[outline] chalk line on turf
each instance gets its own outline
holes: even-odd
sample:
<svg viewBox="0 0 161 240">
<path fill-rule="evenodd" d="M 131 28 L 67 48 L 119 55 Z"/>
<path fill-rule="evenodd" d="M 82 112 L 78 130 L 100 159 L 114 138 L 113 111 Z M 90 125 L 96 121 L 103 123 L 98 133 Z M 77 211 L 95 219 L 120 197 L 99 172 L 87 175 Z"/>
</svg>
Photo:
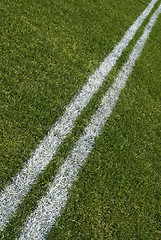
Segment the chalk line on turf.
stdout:
<svg viewBox="0 0 161 240">
<path fill-rule="evenodd" d="M 109 89 L 101 102 L 100 106 L 96 112 L 93 116 L 89 125 L 85 129 L 84 134 L 80 138 L 77 143 L 75 148 L 73 149 L 63 165 L 62 165 L 57 173 L 53 182 L 50 186 L 49 191 L 45 195 L 40 201 L 37 208 L 30 216 L 27 220 L 21 233 L 19 240 L 24 240 L 28 239 L 32 240 L 36 239 L 39 240 L 45 239 L 46 234 L 51 228 L 59 215 L 60 217 L 62 210 L 66 205 L 68 198 L 68 191 L 73 183 L 76 179 L 80 169 L 91 151 L 94 144 L 95 138 L 99 135 L 101 130 L 111 113 L 119 97 L 121 91 L 125 86 L 126 83 L 129 76 L 132 71 L 136 61 L 140 55 L 142 51 L 148 37 L 158 17 L 161 12 L 161 3 L 159 7 L 152 16 L 144 31 L 142 35 L 137 42 L 129 56 L 128 60 L 122 68 L 113 84 Z"/>
<path fill-rule="evenodd" d="M 119 43 L 115 46 L 113 50 L 104 61 L 96 71 L 89 78 L 88 82 L 84 86 L 80 92 L 74 99 L 67 107 L 65 112 L 62 117 L 58 120 L 44 139 L 39 145 L 31 157 L 24 166 L 22 170 L 14 177 L 11 183 L 4 189 L 0 195 L 0 228 L 2 231 L 9 220 L 12 213 L 15 212 L 19 205 L 22 201 L 23 196 L 27 195 L 32 185 L 40 174 L 46 167 L 52 159 L 60 145 L 67 135 L 72 129 L 74 125 L 75 120 L 80 114 L 82 110 L 86 107 L 93 95 L 94 95 L 105 80 L 108 74 L 111 70 L 122 53 L 134 36 L 136 32 L 143 22 L 146 17 L 148 16 L 155 4 L 159 0 L 152 0 L 147 7 L 131 26 L 127 31 Z"/>
</svg>

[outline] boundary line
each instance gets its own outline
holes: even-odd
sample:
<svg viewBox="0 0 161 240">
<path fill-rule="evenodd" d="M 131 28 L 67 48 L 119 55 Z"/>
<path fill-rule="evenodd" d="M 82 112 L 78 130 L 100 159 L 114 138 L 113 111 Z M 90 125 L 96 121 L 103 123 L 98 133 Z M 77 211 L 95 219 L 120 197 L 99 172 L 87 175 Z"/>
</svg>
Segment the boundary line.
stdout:
<svg viewBox="0 0 161 240">
<path fill-rule="evenodd" d="M 71 153 L 67 158 L 65 162 L 60 168 L 58 173 L 57 173 L 53 182 L 50 186 L 49 190 L 45 196 L 40 201 L 37 208 L 30 216 L 27 220 L 21 233 L 19 240 L 23 240 L 28 239 L 33 240 L 35 239 L 40 240 L 45 239 L 45 237 L 58 217 L 60 216 L 62 211 L 66 205 L 68 198 L 68 192 L 72 185 L 72 184 L 76 179 L 81 168 L 84 163 L 92 149 L 95 141 L 95 138 L 99 135 L 101 130 L 108 118 L 109 118 L 118 99 L 121 91 L 125 86 L 129 76 L 132 71 L 136 61 L 140 55 L 152 29 L 158 17 L 161 12 L 161 3 L 157 10 L 153 14 L 142 35 L 137 42 L 129 56 L 129 58 L 122 68 L 113 84 L 109 89 L 104 97 L 100 106 L 96 112 L 93 116 L 89 125 L 85 129 L 85 131 L 78 141 L 76 146 Z"/>
<path fill-rule="evenodd" d="M 18 206 L 22 202 L 23 196 L 27 195 L 32 185 L 36 180 L 52 159 L 60 145 L 67 135 L 72 129 L 74 125 L 75 120 L 80 114 L 82 110 L 86 107 L 93 95 L 94 95 L 105 80 L 108 74 L 111 70 L 122 53 L 134 36 L 136 32 L 143 22 L 146 17 L 148 16 L 155 4 L 159 0 L 152 0 L 147 7 L 127 31 L 119 43 L 115 46 L 113 50 L 104 61 L 96 71 L 89 78 L 88 82 L 84 86 L 80 92 L 74 99 L 66 109 L 65 113 L 63 115 L 55 124 L 41 143 L 40 143 L 35 151 L 23 168 L 13 179 L 11 183 L 4 189 L 0 195 L 0 229 L 3 230 L 13 212 L 15 212 Z"/>
</svg>

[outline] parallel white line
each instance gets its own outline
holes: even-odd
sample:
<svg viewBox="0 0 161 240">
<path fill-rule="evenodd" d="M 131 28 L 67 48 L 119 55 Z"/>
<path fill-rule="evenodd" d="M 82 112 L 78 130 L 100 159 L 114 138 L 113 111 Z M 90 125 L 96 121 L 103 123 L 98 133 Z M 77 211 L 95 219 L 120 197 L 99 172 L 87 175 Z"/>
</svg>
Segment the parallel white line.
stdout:
<svg viewBox="0 0 161 240">
<path fill-rule="evenodd" d="M 87 105 L 92 97 L 96 92 L 101 85 L 112 68 L 115 64 L 119 57 L 121 56 L 122 52 L 127 46 L 144 20 L 150 13 L 154 5 L 158 0 L 152 0 L 148 6 L 132 25 L 126 32 L 124 36 L 109 55 L 95 72 L 92 76 L 90 76 L 88 81 L 79 93 L 66 109 L 66 110 L 62 117 L 58 120 L 44 139 L 37 148 L 22 170 L 13 179 L 11 184 L 6 187 L 3 191 L 0 196 L 0 229 L 3 230 L 11 215 L 17 209 L 18 205 L 22 202 L 22 198 L 28 193 L 32 185 L 35 181 L 39 175 L 46 167 L 52 159 L 56 152 L 58 148 L 67 135 L 72 129 L 74 125 L 75 119 L 79 116 L 81 112 Z"/>
<path fill-rule="evenodd" d="M 109 89 L 103 99 L 100 106 L 96 112 L 93 116 L 89 125 L 85 129 L 83 136 L 79 139 L 76 146 L 66 160 L 57 173 L 53 182 L 50 186 L 49 190 L 45 196 L 40 201 L 37 208 L 30 216 L 27 220 L 21 233 L 19 240 L 28 240 L 26 239 L 35 240 L 40 240 L 45 239 L 47 233 L 51 228 L 58 216 L 60 216 L 62 211 L 67 203 L 68 197 L 68 192 L 72 184 L 76 179 L 79 171 L 82 166 L 89 155 L 91 151 L 94 144 L 95 138 L 99 135 L 101 130 L 111 113 L 119 97 L 121 91 L 124 87 L 130 74 L 132 71 L 136 61 L 142 51 L 146 41 L 153 27 L 158 16 L 161 12 L 161 4 L 152 16 L 144 31 L 144 32 L 134 47 L 130 55 L 128 61 L 124 65 L 122 69 L 119 73 L 113 85 Z"/>
</svg>

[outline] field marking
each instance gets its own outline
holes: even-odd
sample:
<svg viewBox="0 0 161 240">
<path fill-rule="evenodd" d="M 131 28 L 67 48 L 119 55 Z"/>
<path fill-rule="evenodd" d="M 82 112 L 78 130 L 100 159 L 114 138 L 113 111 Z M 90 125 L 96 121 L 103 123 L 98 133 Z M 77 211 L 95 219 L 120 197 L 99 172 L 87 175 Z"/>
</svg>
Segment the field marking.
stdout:
<svg viewBox="0 0 161 240">
<path fill-rule="evenodd" d="M 5 188 L 2 192 L 0 196 L 0 228 L 2 231 L 9 220 L 12 213 L 15 212 L 19 205 L 22 201 L 23 196 L 27 195 L 32 185 L 40 174 L 46 167 L 52 159 L 56 152 L 58 148 L 67 135 L 72 129 L 74 125 L 75 119 L 79 116 L 81 112 L 87 105 L 92 97 L 97 91 L 99 87 L 100 87 L 122 53 L 134 36 L 136 32 L 143 22 L 146 17 L 148 16 L 155 4 L 159 0 L 152 0 L 148 6 L 126 32 L 124 36 L 119 43 L 115 46 L 113 50 L 104 61 L 100 66 L 89 79 L 78 95 L 75 98 L 66 109 L 66 110 L 62 117 L 58 120 L 44 139 L 37 148 L 36 150 L 20 172 L 13 178 L 12 183 Z"/>
<path fill-rule="evenodd" d="M 30 216 L 26 222 L 20 236 L 19 240 L 27 240 L 25 239 L 36 240 L 34 239 L 40 240 L 44 239 L 54 223 L 66 205 L 68 198 L 68 191 L 73 183 L 76 179 L 80 169 L 91 151 L 94 144 L 95 138 L 99 135 L 101 130 L 111 113 L 119 97 L 121 90 L 124 88 L 130 73 L 132 72 L 134 66 L 136 61 L 140 55 L 142 51 L 148 37 L 158 17 L 161 12 L 161 3 L 159 7 L 152 16 L 144 31 L 142 35 L 137 42 L 132 51 L 127 62 L 124 65 L 113 84 L 109 89 L 103 99 L 100 106 L 96 112 L 93 116 L 90 124 L 86 127 L 83 135 L 78 141 L 76 147 L 72 151 L 65 162 L 61 167 L 49 189 L 47 193 L 40 201 L 37 208 Z"/>
</svg>

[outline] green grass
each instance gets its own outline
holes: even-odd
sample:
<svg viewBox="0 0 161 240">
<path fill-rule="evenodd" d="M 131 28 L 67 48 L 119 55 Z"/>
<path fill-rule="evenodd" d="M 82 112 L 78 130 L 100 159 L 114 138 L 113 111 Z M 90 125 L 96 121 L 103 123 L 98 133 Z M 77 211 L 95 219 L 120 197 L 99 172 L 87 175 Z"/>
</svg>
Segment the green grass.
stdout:
<svg viewBox="0 0 161 240">
<path fill-rule="evenodd" d="M 38 0 L 24 1 L 3 1 L 0 6 L 2 30 L 1 39 L 1 83 L 2 94 L 1 125 L 2 137 L 0 167 L 0 190 L 4 187 L 19 170 L 40 141 L 54 123 L 62 114 L 66 106 L 84 84 L 88 78 L 113 48 L 136 18 L 147 6 L 148 1 L 104 1 L 42 1 Z M 159 228 L 161 215 L 159 206 L 160 200 L 160 162 L 161 154 L 160 127 L 161 61 L 160 55 L 161 51 L 161 16 L 157 22 L 128 82 L 111 116 L 96 143 L 94 149 L 72 190 L 68 205 L 62 216 L 49 234 L 47 239 L 160 239 L 161 229 Z M 46 190 L 49 183 L 60 165 L 64 160 L 90 120 L 91 114 L 95 112 L 103 95 L 113 81 L 122 65 L 126 60 L 135 43 L 144 28 L 141 29 L 125 52 L 101 89 L 94 97 L 78 119 L 72 132 L 64 142 L 57 155 L 48 167 L 44 174 L 40 176 L 31 192 L 25 197 L 24 202 L 1 235 L 1 239 L 14 239 L 27 216 L 35 207 L 37 202 Z"/>
<path fill-rule="evenodd" d="M 87 1 L 80 3 L 61 1 L 54 2 L 50 1 L 31 1 L 30 4 L 26 1 L 5 1 L 1 6 L 2 24 L 1 47 L 1 54 L 2 102 L 2 119 L 1 123 L 3 138 L 3 152 L 1 164 L 2 173 L 0 181 L 0 189 L 4 186 L 11 176 L 19 169 L 40 140 L 47 132 L 50 127 L 61 115 L 66 105 L 84 84 L 89 76 L 96 68 L 121 37 L 125 31 L 147 4 L 141 4 L 140 9 L 137 10 L 138 5 L 133 3 L 127 10 L 125 3 L 119 8 L 111 1 L 107 4 L 105 0 L 101 4 L 98 2 L 94 13 L 89 11 L 95 8 L 95 3 L 91 1 L 87 5 Z M 126 18 L 122 18 L 125 13 L 127 14 Z"/>
<path fill-rule="evenodd" d="M 160 106 L 161 72 L 159 67 L 161 63 L 160 56 L 161 51 L 160 28 L 160 17 L 152 34 L 153 37 L 149 39 L 147 44 L 139 60 L 136 65 L 135 69 L 127 84 L 111 117 L 104 128 L 100 137 L 96 143 L 95 148 L 79 176 L 79 178 L 72 190 L 72 194 L 65 212 L 56 225 L 49 234 L 47 239 L 160 239 L 161 235 L 161 228 L 160 230 L 161 218 L 160 200 L 161 193 L 160 189 L 161 179 L 160 177 L 161 167 L 160 161 L 161 157 L 161 143 L 160 139 L 161 127 L 160 117 L 161 115 Z"/>
</svg>

